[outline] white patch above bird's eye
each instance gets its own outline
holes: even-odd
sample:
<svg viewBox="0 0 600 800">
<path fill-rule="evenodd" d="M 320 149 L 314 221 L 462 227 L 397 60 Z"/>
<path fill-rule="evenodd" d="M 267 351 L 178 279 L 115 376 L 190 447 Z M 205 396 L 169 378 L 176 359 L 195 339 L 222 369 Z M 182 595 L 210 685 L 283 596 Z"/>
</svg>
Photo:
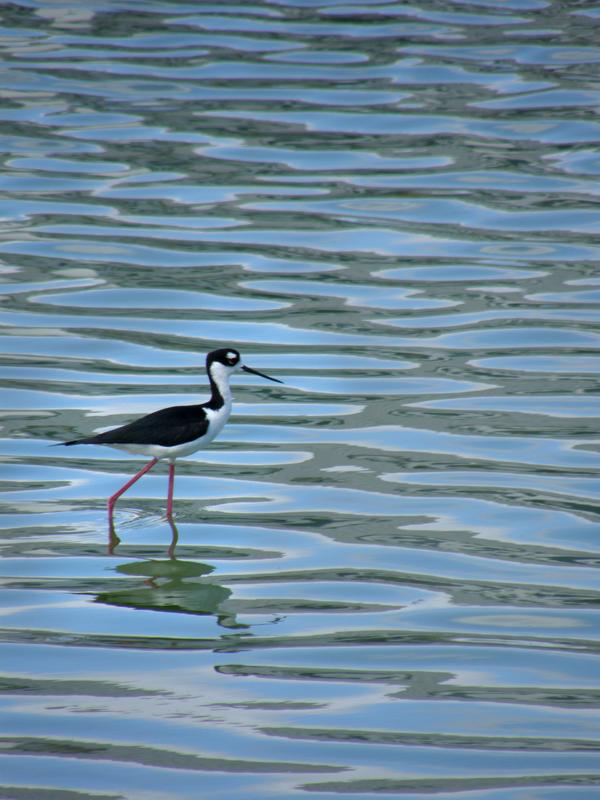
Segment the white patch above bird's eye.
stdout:
<svg viewBox="0 0 600 800">
<path fill-rule="evenodd" d="M 238 360 L 238 354 L 234 352 L 231 351 L 227 352 L 226 357 L 227 361 L 231 364 L 235 364 Z"/>
</svg>

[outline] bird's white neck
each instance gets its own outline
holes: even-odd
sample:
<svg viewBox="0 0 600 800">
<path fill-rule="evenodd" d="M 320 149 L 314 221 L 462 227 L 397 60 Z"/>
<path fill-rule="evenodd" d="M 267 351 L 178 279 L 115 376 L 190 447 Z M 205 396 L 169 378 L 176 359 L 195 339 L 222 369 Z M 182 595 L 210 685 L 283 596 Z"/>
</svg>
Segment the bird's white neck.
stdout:
<svg viewBox="0 0 600 800">
<path fill-rule="evenodd" d="M 231 370 L 216 360 L 211 364 L 209 372 L 209 377 L 211 384 L 212 395 L 211 400 L 218 405 L 224 404 L 226 406 L 231 406 L 232 398 L 230 384 Z"/>
</svg>

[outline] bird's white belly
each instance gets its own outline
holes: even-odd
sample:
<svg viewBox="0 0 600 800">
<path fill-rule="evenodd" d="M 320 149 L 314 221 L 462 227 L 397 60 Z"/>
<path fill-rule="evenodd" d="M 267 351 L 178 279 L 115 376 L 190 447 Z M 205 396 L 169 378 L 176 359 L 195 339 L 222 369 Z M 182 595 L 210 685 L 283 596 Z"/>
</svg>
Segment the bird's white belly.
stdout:
<svg viewBox="0 0 600 800">
<path fill-rule="evenodd" d="M 176 458 L 188 455 L 202 448 L 208 444 L 221 432 L 229 417 L 231 410 L 231 403 L 226 403 L 220 410 L 204 409 L 209 422 L 209 427 L 205 434 L 197 438 L 184 443 L 171 446 L 152 444 L 116 444 L 111 446 L 130 453 L 161 459 L 175 460 Z"/>
</svg>

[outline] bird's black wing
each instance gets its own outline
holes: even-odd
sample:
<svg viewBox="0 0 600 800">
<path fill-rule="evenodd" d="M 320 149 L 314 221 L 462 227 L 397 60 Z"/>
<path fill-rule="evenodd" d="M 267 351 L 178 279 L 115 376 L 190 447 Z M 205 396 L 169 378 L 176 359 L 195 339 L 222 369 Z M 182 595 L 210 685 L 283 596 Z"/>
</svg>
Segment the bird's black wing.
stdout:
<svg viewBox="0 0 600 800">
<path fill-rule="evenodd" d="M 170 407 L 156 411 L 122 426 L 90 437 L 65 442 L 64 445 L 83 444 L 102 444 L 106 445 L 133 444 L 150 444 L 164 446 L 171 446 L 183 444 L 201 437 L 208 431 L 208 420 L 202 405 L 187 405 Z"/>
</svg>

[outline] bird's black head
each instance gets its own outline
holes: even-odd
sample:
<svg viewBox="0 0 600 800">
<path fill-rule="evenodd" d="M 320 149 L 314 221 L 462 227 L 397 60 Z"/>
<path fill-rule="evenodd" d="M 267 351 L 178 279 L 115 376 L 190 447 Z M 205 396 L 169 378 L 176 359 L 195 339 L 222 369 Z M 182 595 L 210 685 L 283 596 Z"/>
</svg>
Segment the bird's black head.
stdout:
<svg viewBox="0 0 600 800">
<path fill-rule="evenodd" d="M 206 359 L 206 367 L 209 372 L 211 366 L 215 361 L 229 368 L 236 368 L 240 363 L 241 356 L 239 352 L 232 348 L 222 348 L 209 352 Z"/>
<path fill-rule="evenodd" d="M 218 383 L 221 378 L 228 381 L 230 375 L 238 370 L 242 370 L 248 373 L 254 374 L 274 382 L 283 383 L 279 379 L 273 378 L 263 373 L 242 364 L 240 353 L 236 350 L 232 348 L 221 348 L 208 353 L 206 361 L 206 366 L 208 374 Z"/>
</svg>

